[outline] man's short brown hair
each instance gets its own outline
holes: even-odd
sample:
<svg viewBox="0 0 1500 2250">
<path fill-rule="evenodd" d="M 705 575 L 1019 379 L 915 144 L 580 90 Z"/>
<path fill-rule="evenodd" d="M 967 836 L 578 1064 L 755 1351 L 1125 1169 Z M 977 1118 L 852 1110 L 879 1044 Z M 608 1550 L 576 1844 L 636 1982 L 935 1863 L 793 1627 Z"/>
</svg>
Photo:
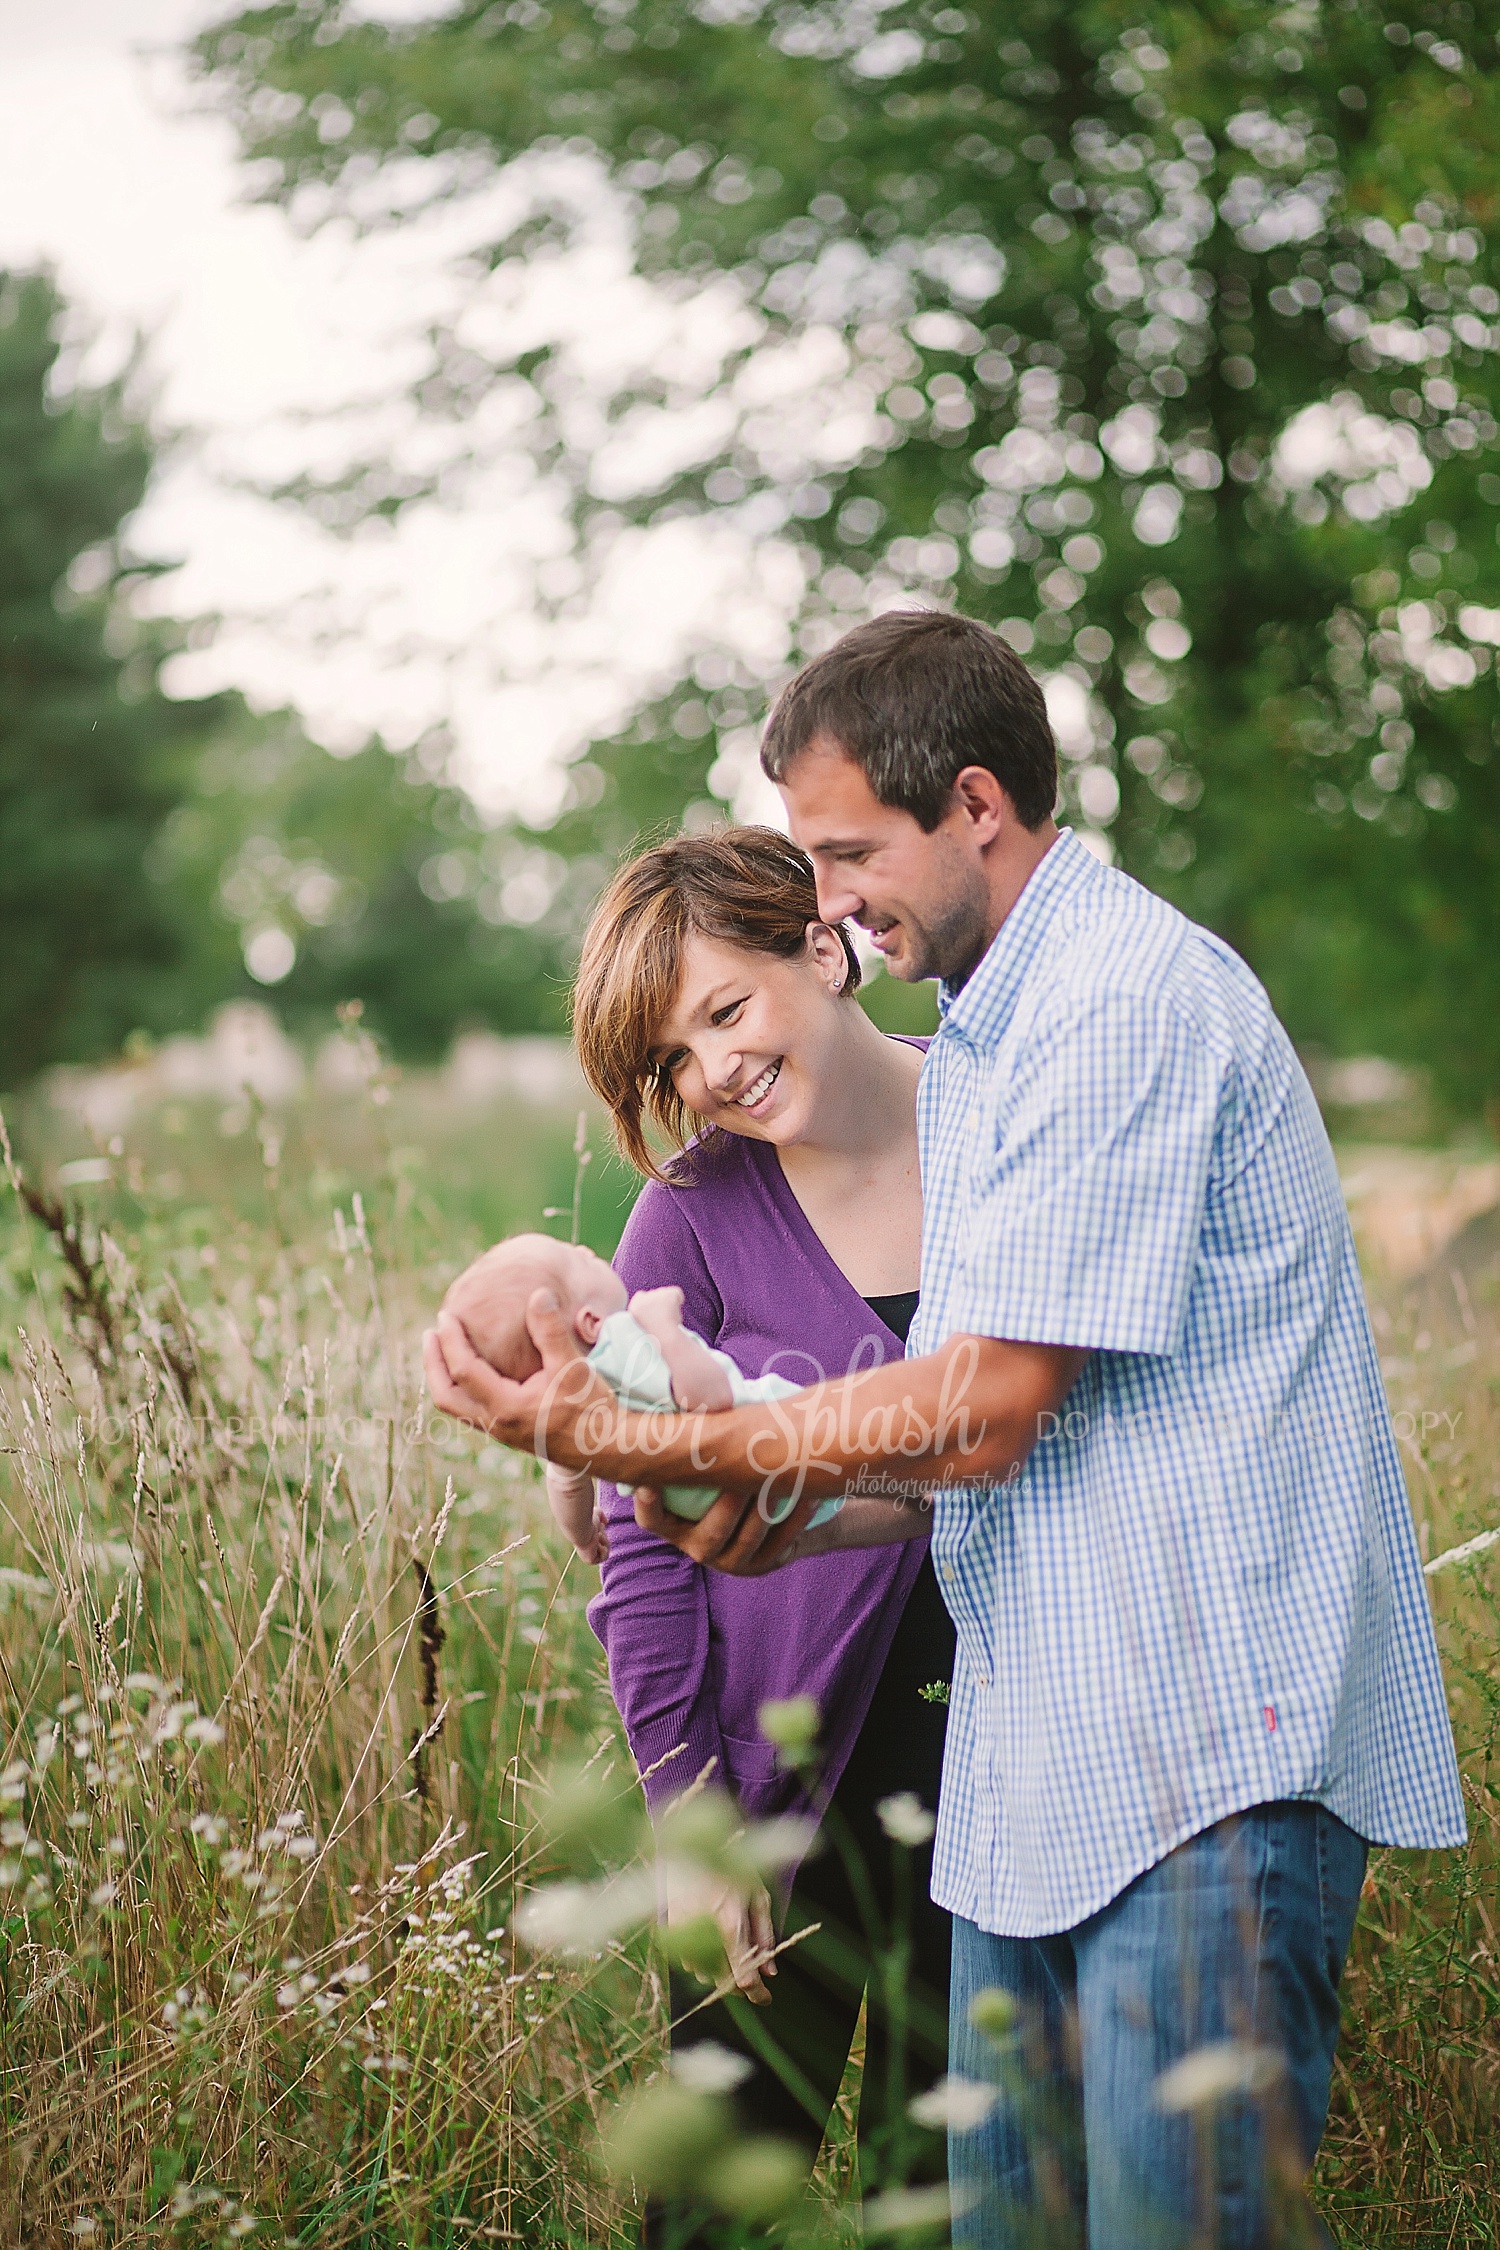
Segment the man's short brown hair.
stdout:
<svg viewBox="0 0 1500 2250">
<path fill-rule="evenodd" d="M 945 612 L 889 612 L 850 631 L 802 670 L 783 692 L 771 714 L 761 754 L 764 771 L 777 782 L 816 737 L 829 737 L 862 769 L 878 801 L 909 813 L 930 833 L 947 812 L 957 776 L 965 767 L 982 766 L 1002 784 L 1024 826 L 1033 831 L 1054 812 L 1057 793 L 1056 749 L 1040 685 L 1003 638 L 975 621 Z"/>
</svg>

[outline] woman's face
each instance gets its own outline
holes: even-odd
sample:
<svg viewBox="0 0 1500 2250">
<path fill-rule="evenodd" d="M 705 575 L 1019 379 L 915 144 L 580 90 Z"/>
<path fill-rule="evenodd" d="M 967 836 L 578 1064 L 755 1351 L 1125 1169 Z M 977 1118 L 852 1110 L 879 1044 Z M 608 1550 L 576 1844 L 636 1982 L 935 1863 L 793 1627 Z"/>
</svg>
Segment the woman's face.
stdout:
<svg viewBox="0 0 1500 2250">
<path fill-rule="evenodd" d="M 705 1120 L 733 1132 L 788 1147 L 806 1136 L 824 1098 L 851 1001 L 840 996 L 848 971 L 842 944 L 832 929 L 810 924 L 806 951 L 791 961 L 694 934 L 687 942 L 680 990 L 651 1047 L 652 1059 L 666 1066 L 682 1101 Z"/>
</svg>

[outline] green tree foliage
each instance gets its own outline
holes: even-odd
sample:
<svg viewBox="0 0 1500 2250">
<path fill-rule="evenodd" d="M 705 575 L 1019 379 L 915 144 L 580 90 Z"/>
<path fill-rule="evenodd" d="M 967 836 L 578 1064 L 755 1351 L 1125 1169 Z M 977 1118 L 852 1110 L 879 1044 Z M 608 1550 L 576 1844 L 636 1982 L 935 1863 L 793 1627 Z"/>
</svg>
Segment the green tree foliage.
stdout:
<svg viewBox="0 0 1500 2250">
<path fill-rule="evenodd" d="M 422 768 L 375 745 L 339 760 L 309 741 L 288 715 L 256 716 L 233 694 L 190 703 L 167 698 L 158 676 L 178 637 L 133 619 L 129 596 L 146 571 L 128 549 L 128 520 L 144 495 L 154 461 L 151 436 L 119 382 L 90 393 L 58 386 L 64 304 L 46 277 L 0 275 L 0 950 L 0 1086 L 13 1086 L 47 1064 L 107 1056 L 131 1034 L 193 1030 L 225 999 L 268 994 L 291 1021 L 309 1032 L 328 1026 L 340 1001 L 363 999 L 369 1024 L 402 1055 L 429 1059 L 466 1023 L 508 1030 L 562 1027 L 576 906 L 573 868 L 535 842 L 485 832 L 467 801 Z"/>
<path fill-rule="evenodd" d="M 291 716 L 256 717 L 235 701 L 195 763 L 182 796 L 153 843 L 148 863 L 182 929 L 189 984 L 177 1015 L 195 1022 L 214 1001 L 245 995 L 267 996 L 290 1025 L 311 1035 L 331 1025 L 336 1006 L 352 997 L 364 1001 L 367 1024 L 405 1058 L 431 1060 L 464 1025 L 519 1032 L 564 1027 L 570 939 L 578 917 L 569 889 L 575 872 L 561 857 L 506 831 L 487 832 L 465 798 L 409 760 L 372 743 L 352 757 L 336 758 L 307 740 Z"/>
<path fill-rule="evenodd" d="M 125 649 L 110 624 L 133 571 L 120 528 L 141 499 L 152 459 L 145 433 L 128 412 L 120 383 L 90 394 L 56 390 L 61 301 L 45 276 L 0 276 L 0 958 L 0 1085 L 12 1085 L 45 1062 L 108 1052 L 141 1018 L 141 993 L 171 973 L 180 950 L 170 911 L 142 869 L 148 842 L 169 808 L 199 714 L 168 703 L 156 686 L 156 662 L 149 648 Z"/>
<path fill-rule="evenodd" d="M 339 0 L 276 0 L 204 36 L 196 58 L 274 194 L 335 208 L 392 158 L 425 150 L 448 193 L 529 150 L 595 151 L 637 210 L 641 262 L 679 288 L 727 275 L 761 322 L 751 353 L 816 331 L 830 373 L 824 426 L 799 436 L 783 414 L 741 407 L 731 441 L 637 508 L 718 509 L 801 538 L 813 572 L 803 647 L 898 592 L 952 601 L 998 624 L 1053 679 L 1070 816 L 1249 955 L 1301 1036 L 1427 1064 L 1455 1106 L 1500 1098 L 1500 788 L 1496 755 L 1496 404 L 1500 250 L 1492 236 L 1500 101 L 1496 0 L 1291 1 L 1019 0 L 1011 7 L 644 0 L 472 0 L 427 23 L 384 26 Z M 494 256 L 523 255 L 562 221 L 542 209 Z M 548 363 L 520 358 L 546 425 Z"/>
</svg>

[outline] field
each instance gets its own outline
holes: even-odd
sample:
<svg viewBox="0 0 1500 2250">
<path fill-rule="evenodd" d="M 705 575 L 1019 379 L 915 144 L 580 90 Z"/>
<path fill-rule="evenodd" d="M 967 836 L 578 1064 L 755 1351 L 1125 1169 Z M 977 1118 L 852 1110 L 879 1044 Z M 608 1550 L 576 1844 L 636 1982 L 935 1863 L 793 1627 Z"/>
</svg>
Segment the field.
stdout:
<svg viewBox="0 0 1500 2250">
<path fill-rule="evenodd" d="M 573 1115 L 508 1096 L 458 1105 L 435 1080 L 396 1081 L 350 1023 L 341 1090 L 302 1092 L 277 1107 L 204 1095 L 140 1106 L 102 1146 L 36 1096 L 15 1112 L 0 1230 L 0 2222 L 14 2244 L 260 2241 L 428 2250 L 492 2240 L 606 2246 L 631 2240 L 631 2198 L 597 2158 L 617 2100 L 660 2061 L 661 1989 L 653 1947 L 629 1931 L 577 1959 L 528 1951 L 513 1934 L 518 1891 L 569 1857 L 543 1796 L 558 1766 L 588 1761 L 601 1821 L 631 1824 L 634 1785 L 584 1610 L 592 1586 L 550 1529 L 534 1470 L 425 1413 L 416 1346 L 424 1316 L 465 1256 L 508 1226 L 570 1226 L 577 1176 L 583 1233 L 610 1248 L 631 1186 L 604 1154 L 576 1176 Z M 1468 1854 L 1376 1856 L 1350 1974 L 1346 2037 L 1317 2193 L 1341 2245 L 1482 2245 L 1500 2241 L 1500 2007 L 1495 1874 L 1500 1830 L 1500 1546 L 1443 1564 L 1432 1576 L 1474 1828 Z M 1378 1285 L 1377 1317 L 1424 1553 L 1431 1560 L 1500 1522 L 1500 1261 L 1481 1221 L 1413 1279 Z M 827 2155 L 807 2238 L 854 2240 L 848 2149 Z"/>
</svg>

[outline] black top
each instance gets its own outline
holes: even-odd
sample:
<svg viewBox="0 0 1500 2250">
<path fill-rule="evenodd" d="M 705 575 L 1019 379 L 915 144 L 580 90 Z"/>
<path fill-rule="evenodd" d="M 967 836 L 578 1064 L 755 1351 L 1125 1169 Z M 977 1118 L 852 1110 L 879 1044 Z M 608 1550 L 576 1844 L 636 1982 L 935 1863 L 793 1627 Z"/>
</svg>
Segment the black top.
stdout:
<svg viewBox="0 0 1500 2250">
<path fill-rule="evenodd" d="M 918 1307 L 920 1292 L 915 1290 L 866 1297 L 865 1301 L 890 1330 L 905 1344 Z"/>
<path fill-rule="evenodd" d="M 859 1741 L 884 1744 L 880 1756 L 889 1759 L 899 1743 L 901 1754 L 915 1757 L 923 1770 L 917 1788 L 925 1803 L 935 1804 L 946 1712 L 943 1704 L 930 1702 L 920 1691 L 950 1681 L 955 1657 L 955 1627 L 942 1598 L 929 1554 L 925 1558 L 896 1632 Z M 919 1303 L 919 1290 L 865 1298 L 869 1307 L 905 1343 Z M 902 1784 L 887 1780 L 885 1792 Z M 850 1772 L 859 1763 L 858 1748 Z"/>
</svg>

